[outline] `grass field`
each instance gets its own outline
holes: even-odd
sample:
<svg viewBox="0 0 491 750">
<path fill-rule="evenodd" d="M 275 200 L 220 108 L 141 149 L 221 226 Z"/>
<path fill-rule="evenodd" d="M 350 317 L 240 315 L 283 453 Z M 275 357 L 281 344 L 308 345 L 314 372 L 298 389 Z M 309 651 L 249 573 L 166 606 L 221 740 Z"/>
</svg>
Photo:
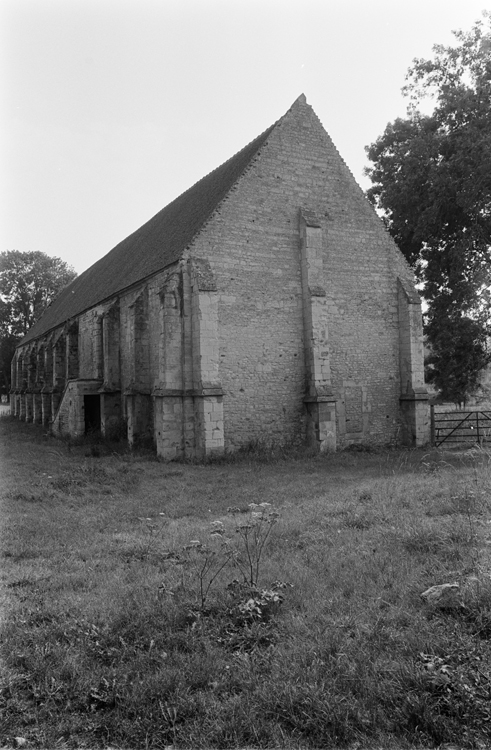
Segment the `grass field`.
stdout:
<svg viewBox="0 0 491 750">
<path fill-rule="evenodd" d="M 161 463 L 148 454 L 129 454 L 116 445 L 89 443 L 74 446 L 46 436 L 41 428 L 0 418 L 2 436 L 1 523 L 3 626 L 0 696 L 0 747 L 25 737 L 30 747 L 55 748 L 229 748 L 438 747 L 450 742 L 461 748 L 491 747 L 491 510 L 491 457 L 486 450 L 345 452 L 320 457 L 256 448 L 233 460 L 204 464 Z M 432 585 L 457 582 L 459 589 L 444 603 L 425 603 L 420 594 Z"/>
</svg>

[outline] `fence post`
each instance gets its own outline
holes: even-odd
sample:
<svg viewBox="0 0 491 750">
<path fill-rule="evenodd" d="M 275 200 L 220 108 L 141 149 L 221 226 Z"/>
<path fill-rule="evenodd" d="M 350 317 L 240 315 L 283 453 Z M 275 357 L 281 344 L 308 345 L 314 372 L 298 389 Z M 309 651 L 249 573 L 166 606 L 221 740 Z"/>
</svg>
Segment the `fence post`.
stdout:
<svg viewBox="0 0 491 750">
<path fill-rule="evenodd" d="M 477 441 L 479 445 L 481 441 L 480 441 L 479 422 L 479 413 L 477 410 L 476 415 L 476 419 L 477 437 Z"/>
<path fill-rule="evenodd" d="M 435 445 L 435 422 L 434 405 L 430 405 L 430 437 L 431 445 Z"/>
</svg>

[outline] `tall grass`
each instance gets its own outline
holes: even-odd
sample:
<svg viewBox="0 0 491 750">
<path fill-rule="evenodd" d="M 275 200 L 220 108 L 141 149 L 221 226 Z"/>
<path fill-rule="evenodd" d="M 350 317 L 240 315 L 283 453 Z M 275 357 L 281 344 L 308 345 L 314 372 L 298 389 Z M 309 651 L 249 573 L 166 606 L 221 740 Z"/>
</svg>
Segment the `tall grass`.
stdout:
<svg viewBox="0 0 491 750">
<path fill-rule="evenodd" d="M 315 457 L 296 453 L 257 455 L 257 450 L 237 459 L 204 465 L 165 464 L 103 446 L 98 458 L 85 446 L 67 446 L 21 424 L 4 420 L 2 556 L 10 608 L 3 630 L 4 673 L 0 685 L 0 745 L 20 735 L 37 747 L 258 747 L 311 748 L 340 746 L 431 747 L 453 742 L 464 748 L 491 745 L 491 561 L 489 557 L 491 466 L 488 452 L 392 451 Z M 248 560 L 242 536 L 234 531 L 249 517 L 249 503 L 270 503 L 280 512 L 263 547 L 254 580 L 243 581 L 236 555 Z M 461 587 L 454 607 L 427 605 L 419 595 L 430 586 L 454 581 Z M 194 557 L 197 542 L 216 552 L 213 562 L 225 562 L 203 599 L 200 572 L 206 551 Z M 228 558 L 209 532 L 222 527 L 235 551 Z"/>
</svg>

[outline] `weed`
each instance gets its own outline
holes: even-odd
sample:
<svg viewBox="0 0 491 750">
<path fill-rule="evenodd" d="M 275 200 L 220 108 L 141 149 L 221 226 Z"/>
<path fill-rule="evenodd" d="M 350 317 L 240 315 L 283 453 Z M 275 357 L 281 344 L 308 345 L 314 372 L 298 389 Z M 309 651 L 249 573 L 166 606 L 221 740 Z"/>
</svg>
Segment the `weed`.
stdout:
<svg viewBox="0 0 491 750">
<path fill-rule="evenodd" d="M 264 502 L 260 503 L 250 503 L 248 516 L 237 524 L 235 530 L 242 543 L 243 554 L 239 553 L 235 555 L 234 562 L 241 573 L 245 583 L 255 589 L 258 584 L 261 562 L 264 550 L 273 528 L 277 521 L 279 514 L 270 503 Z M 241 508 L 228 507 L 227 512 L 236 515 L 241 513 Z"/>
<path fill-rule="evenodd" d="M 179 561 L 183 571 L 182 585 L 186 589 L 185 574 L 190 570 L 189 576 L 197 579 L 198 593 L 198 602 L 200 609 L 204 610 L 210 590 L 234 556 L 234 551 L 231 546 L 229 540 L 224 534 L 221 522 L 215 521 L 210 535 L 211 539 L 207 545 L 195 539 L 183 547 L 183 554 Z"/>
<path fill-rule="evenodd" d="M 180 590 L 184 591 L 193 589 L 193 581 L 196 585 L 196 598 L 200 611 L 204 610 L 212 587 L 218 582 L 226 569 L 235 568 L 242 576 L 242 585 L 250 592 L 257 592 L 258 583 L 263 555 L 273 527 L 280 514 L 268 503 L 250 503 L 245 516 L 239 507 L 230 507 L 226 510 L 233 517 L 238 544 L 235 543 L 223 521 L 217 520 L 211 522 L 207 542 L 192 540 L 183 546 L 181 551 L 169 559 L 170 563 L 181 570 Z M 260 596 L 268 596 L 266 591 L 256 599 L 248 599 L 250 605 L 256 607 L 256 613 L 266 611 L 266 599 L 261 600 Z M 173 596 L 174 590 L 161 583 L 160 589 Z M 278 595 L 278 603 L 282 596 Z"/>
</svg>

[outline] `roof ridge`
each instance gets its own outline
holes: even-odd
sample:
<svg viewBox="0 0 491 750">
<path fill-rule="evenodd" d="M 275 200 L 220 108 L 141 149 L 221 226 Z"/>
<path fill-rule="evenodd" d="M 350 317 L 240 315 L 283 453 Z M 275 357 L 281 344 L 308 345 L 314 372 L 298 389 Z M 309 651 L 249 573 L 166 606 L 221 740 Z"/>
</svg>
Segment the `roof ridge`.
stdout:
<svg viewBox="0 0 491 750">
<path fill-rule="evenodd" d="M 261 149 L 265 144 L 267 138 L 279 122 L 278 119 L 274 124 L 264 130 L 260 135 L 253 139 L 245 146 L 220 165 L 206 174 L 195 183 L 169 203 L 165 208 L 169 207 L 176 201 L 180 199 L 199 185 L 199 184 L 208 179 L 239 157 L 241 153 L 247 151 L 255 142 L 259 142 L 257 147 L 248 160 L 245 166 L 224 195 L 214 207 L 198 228 L 186 246 L 187 248 L 192 243 L 201 230 L 210 220 L 234 188 L 238 182 L 250 167 L 252 162 L 256 157 Z"/>
<path fill-rule="evenodd" d="M 250 157 L 243 169 L 230 186 L 226 192 L 215 206 L 210 212 L 208 216 L 197 230 L 186 247 L 192 244 L 204 226 L 208 224 L 214 214 L 218 212 L 221 206 L 228 197 L 237 184 L 251 167 L 253 162 L 267 141 L 267 139 L 276 127 L 282 118 L 281 118 L 264 131 L 255 139 L 254 139 L 232 157 L 203 178 L 204 179 L 215 172 L 238 156 L 244 151 L 252 146 L 256 141 L 260 141 L 257 147 Z"/>
<path fill-rule="evenodd" d="M 223 167 L 249 148 L 257 141 L 261 141 L 254 153 L 253 152 L 244 168 L 219 202 L 212 210 L 201 226 L 188 244 L 188 246 L 192 243 L 201 230 L 211 219 L 214 214 L 218 211 L 220 207 L 240 180 L 248 170 L 269 136 L 273 131 L 297 104 L 308 104 L 304 93 L 301 93 L 292 104 L 289 109 L 268 128 L 267 128 L 258 136 L 237 152 L 226 161 L 213 170 L 188 189 L 189 190 Z M 187 191 L 180 195 L 185 195 Z"/>
<path fill-rule="evenodd" d="M 19 344 L 25 344 L 41 335 L 45 335 L 68 320 L 89 310 L 114 296 L 153 276 L 177 261 L 211 219 L 249 168 L 272 132 L 289 111 L 227 160 L 202 177 L 109 251 L 63 289 Z"/>
</svg>

